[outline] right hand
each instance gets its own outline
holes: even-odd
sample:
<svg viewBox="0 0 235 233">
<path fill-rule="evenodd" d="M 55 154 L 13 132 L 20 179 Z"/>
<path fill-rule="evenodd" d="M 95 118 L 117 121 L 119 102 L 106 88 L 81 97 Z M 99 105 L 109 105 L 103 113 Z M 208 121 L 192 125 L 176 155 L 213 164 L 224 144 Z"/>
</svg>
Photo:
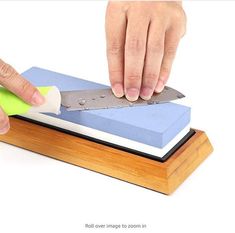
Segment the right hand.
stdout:
<svg viewBox="0 0 235 233">
<path fill-rule="evenodd" d="M 36 88 L 30 82 L 26 80 L 19 74 L 11 66 L 0 59 L 0 84 L 19 97 L 27 103 L 31 105 L 35 105 L 36 106 L 40 105 L 44 103 L 44 98 Z M 4 113 L 4 112 L 0 105 L 0 134 L 4 134 L 7 133 L 10 127 L 9 120 L 8 116 Z"/>
<path fill-rule="evenodd" d="M 136 101 L 140 97 L 145 100 L 149 100 L 154 92 L 159 93 L 163 90 L 166 83 L 169 77 L 174 58 L 181 38 L 184 35 L 186 27 L 186 17 L 180 1 L 110 1 L 107 8 L 106 19 L 107 54 L 108 60 L 110 80 L 113 92 L 116 97 L 122 97 L 124 94 L 129 101 Z"/>
</svg>

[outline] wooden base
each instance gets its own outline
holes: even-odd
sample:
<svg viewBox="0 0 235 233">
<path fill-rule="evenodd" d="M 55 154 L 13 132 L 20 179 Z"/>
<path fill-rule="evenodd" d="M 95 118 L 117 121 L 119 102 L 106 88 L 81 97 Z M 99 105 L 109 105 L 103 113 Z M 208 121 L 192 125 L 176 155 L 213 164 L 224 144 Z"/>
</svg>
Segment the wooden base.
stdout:
<svg viewBox="0 0 235 233">
<path fill-rule="evenodd" d="M 213 150 L 212 146 L 208 138 L 204 132 L 197 130 L 195 134 L 179 149 L 166 161 L 163 163 L 139 156 L 107 146 L 68 134 L 52 129 L 15 118 L 10 118 L 11 128 L 7 135 L 0 136 L 0 140 L 7 143 L 60 160 L 113 177 L 166 194 L 170 194 L 192 173 Z"/>
</svg>

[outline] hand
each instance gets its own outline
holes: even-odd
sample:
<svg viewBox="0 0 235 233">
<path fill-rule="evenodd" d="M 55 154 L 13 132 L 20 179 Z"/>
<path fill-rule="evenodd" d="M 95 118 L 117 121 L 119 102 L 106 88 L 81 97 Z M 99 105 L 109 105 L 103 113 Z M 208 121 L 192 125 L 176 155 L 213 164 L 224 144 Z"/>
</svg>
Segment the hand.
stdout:
<svg viewBox="0 0 235 233">
<path fill-rule="evenodd" d="M 22 99 L 29 104 L 34 105 L 40 105 L 44 103 L 44 98 L 39 92 L 39 91 L 20 75 L 9 65 L 0 59 L 0 84 L 18 96 Z M 0 105 L 0 134 L 5 134 L 9 129 L 10 128 L 8 116 L 5 114 Z"/>
<path fill-rule="evenodd" d="M 108 2 L 106 17 L 106 26 L 107 54 L 109 69 L 109 76 L 113 92 L 118 97 L 125 95 L 129 101 L 133 101 L 137 100 L 139 96 L 145 100 L 150 99 L 154 91 L 158 93 L 162 91 L 169 77 L 172 65 L 180 39 L 184 35 L 186 26 L 186 18 L 180 2 L 116 2 Z"/>
</svg>

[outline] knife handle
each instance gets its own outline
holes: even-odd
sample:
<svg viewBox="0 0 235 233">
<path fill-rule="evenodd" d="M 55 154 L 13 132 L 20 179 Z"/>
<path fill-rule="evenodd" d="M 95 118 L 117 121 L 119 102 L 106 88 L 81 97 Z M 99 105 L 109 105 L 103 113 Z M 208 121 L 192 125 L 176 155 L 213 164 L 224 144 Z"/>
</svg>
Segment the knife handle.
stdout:
<svg viewBox="0 0 235 233">
<path fill-rule="evenodd" d="M 33 108 L 38 109 L 38 107 L 36 105 L 35 107 L 30 105 L 26 103 L 14 94 L 6 89 L 2 87 L 0 87 L 0 105 L 3 110 L 8 116 L 25 114 L 32 110 Z M 45 97 L 47 96 L 51 89 L 53 89 L 56 87 L 37 87 L 40 93 Z M 57 96 L 58 94 L 58 88 L 57 91 Z"/>
</svg>

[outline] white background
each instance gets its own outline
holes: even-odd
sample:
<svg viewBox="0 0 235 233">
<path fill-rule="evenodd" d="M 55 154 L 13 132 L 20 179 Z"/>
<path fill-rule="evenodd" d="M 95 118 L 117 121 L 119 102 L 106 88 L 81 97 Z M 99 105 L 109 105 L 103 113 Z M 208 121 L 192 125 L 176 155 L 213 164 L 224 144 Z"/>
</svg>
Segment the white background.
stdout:
<svg viewBox="0 0 235 233">
<path fill-rule="evenodd" d="M 180 46 L 169 84 L 181 90 L 191 99 L 192 115 L 192 126 L 206 131 L 214 146 L 215 151 L 187 180 L 173 195 L 167 196 L 70 165 L 4 144 L 0 142 L 0 232 L 6 233 L 77 232 L 100 232 L 96 230 L 87 230 L 83 227 L 85 223 L 104 224 L 108 223 L 112 224 L 147 224 L 147 230 L 118 230 L 112 232 L 184 232 L 223 232 L 230 233 L 235 232 L 234 218 L 235 214 L 235 197 L 234 180 L 235 176 L 234 121 L 235 35 L 235 2 L 215 1 L 202 2 L 185 2 L 184 6 L 188 17 L 188 24 L 187 33 Z M 105 52 L 104 21 L 106 2 L 28 2 L 13 2 L 0 2 L 0 57 L 15 67 L 21 73 L 33 65 L 103 83 L 108 83 L 108 79 Z"/>
</svg>

